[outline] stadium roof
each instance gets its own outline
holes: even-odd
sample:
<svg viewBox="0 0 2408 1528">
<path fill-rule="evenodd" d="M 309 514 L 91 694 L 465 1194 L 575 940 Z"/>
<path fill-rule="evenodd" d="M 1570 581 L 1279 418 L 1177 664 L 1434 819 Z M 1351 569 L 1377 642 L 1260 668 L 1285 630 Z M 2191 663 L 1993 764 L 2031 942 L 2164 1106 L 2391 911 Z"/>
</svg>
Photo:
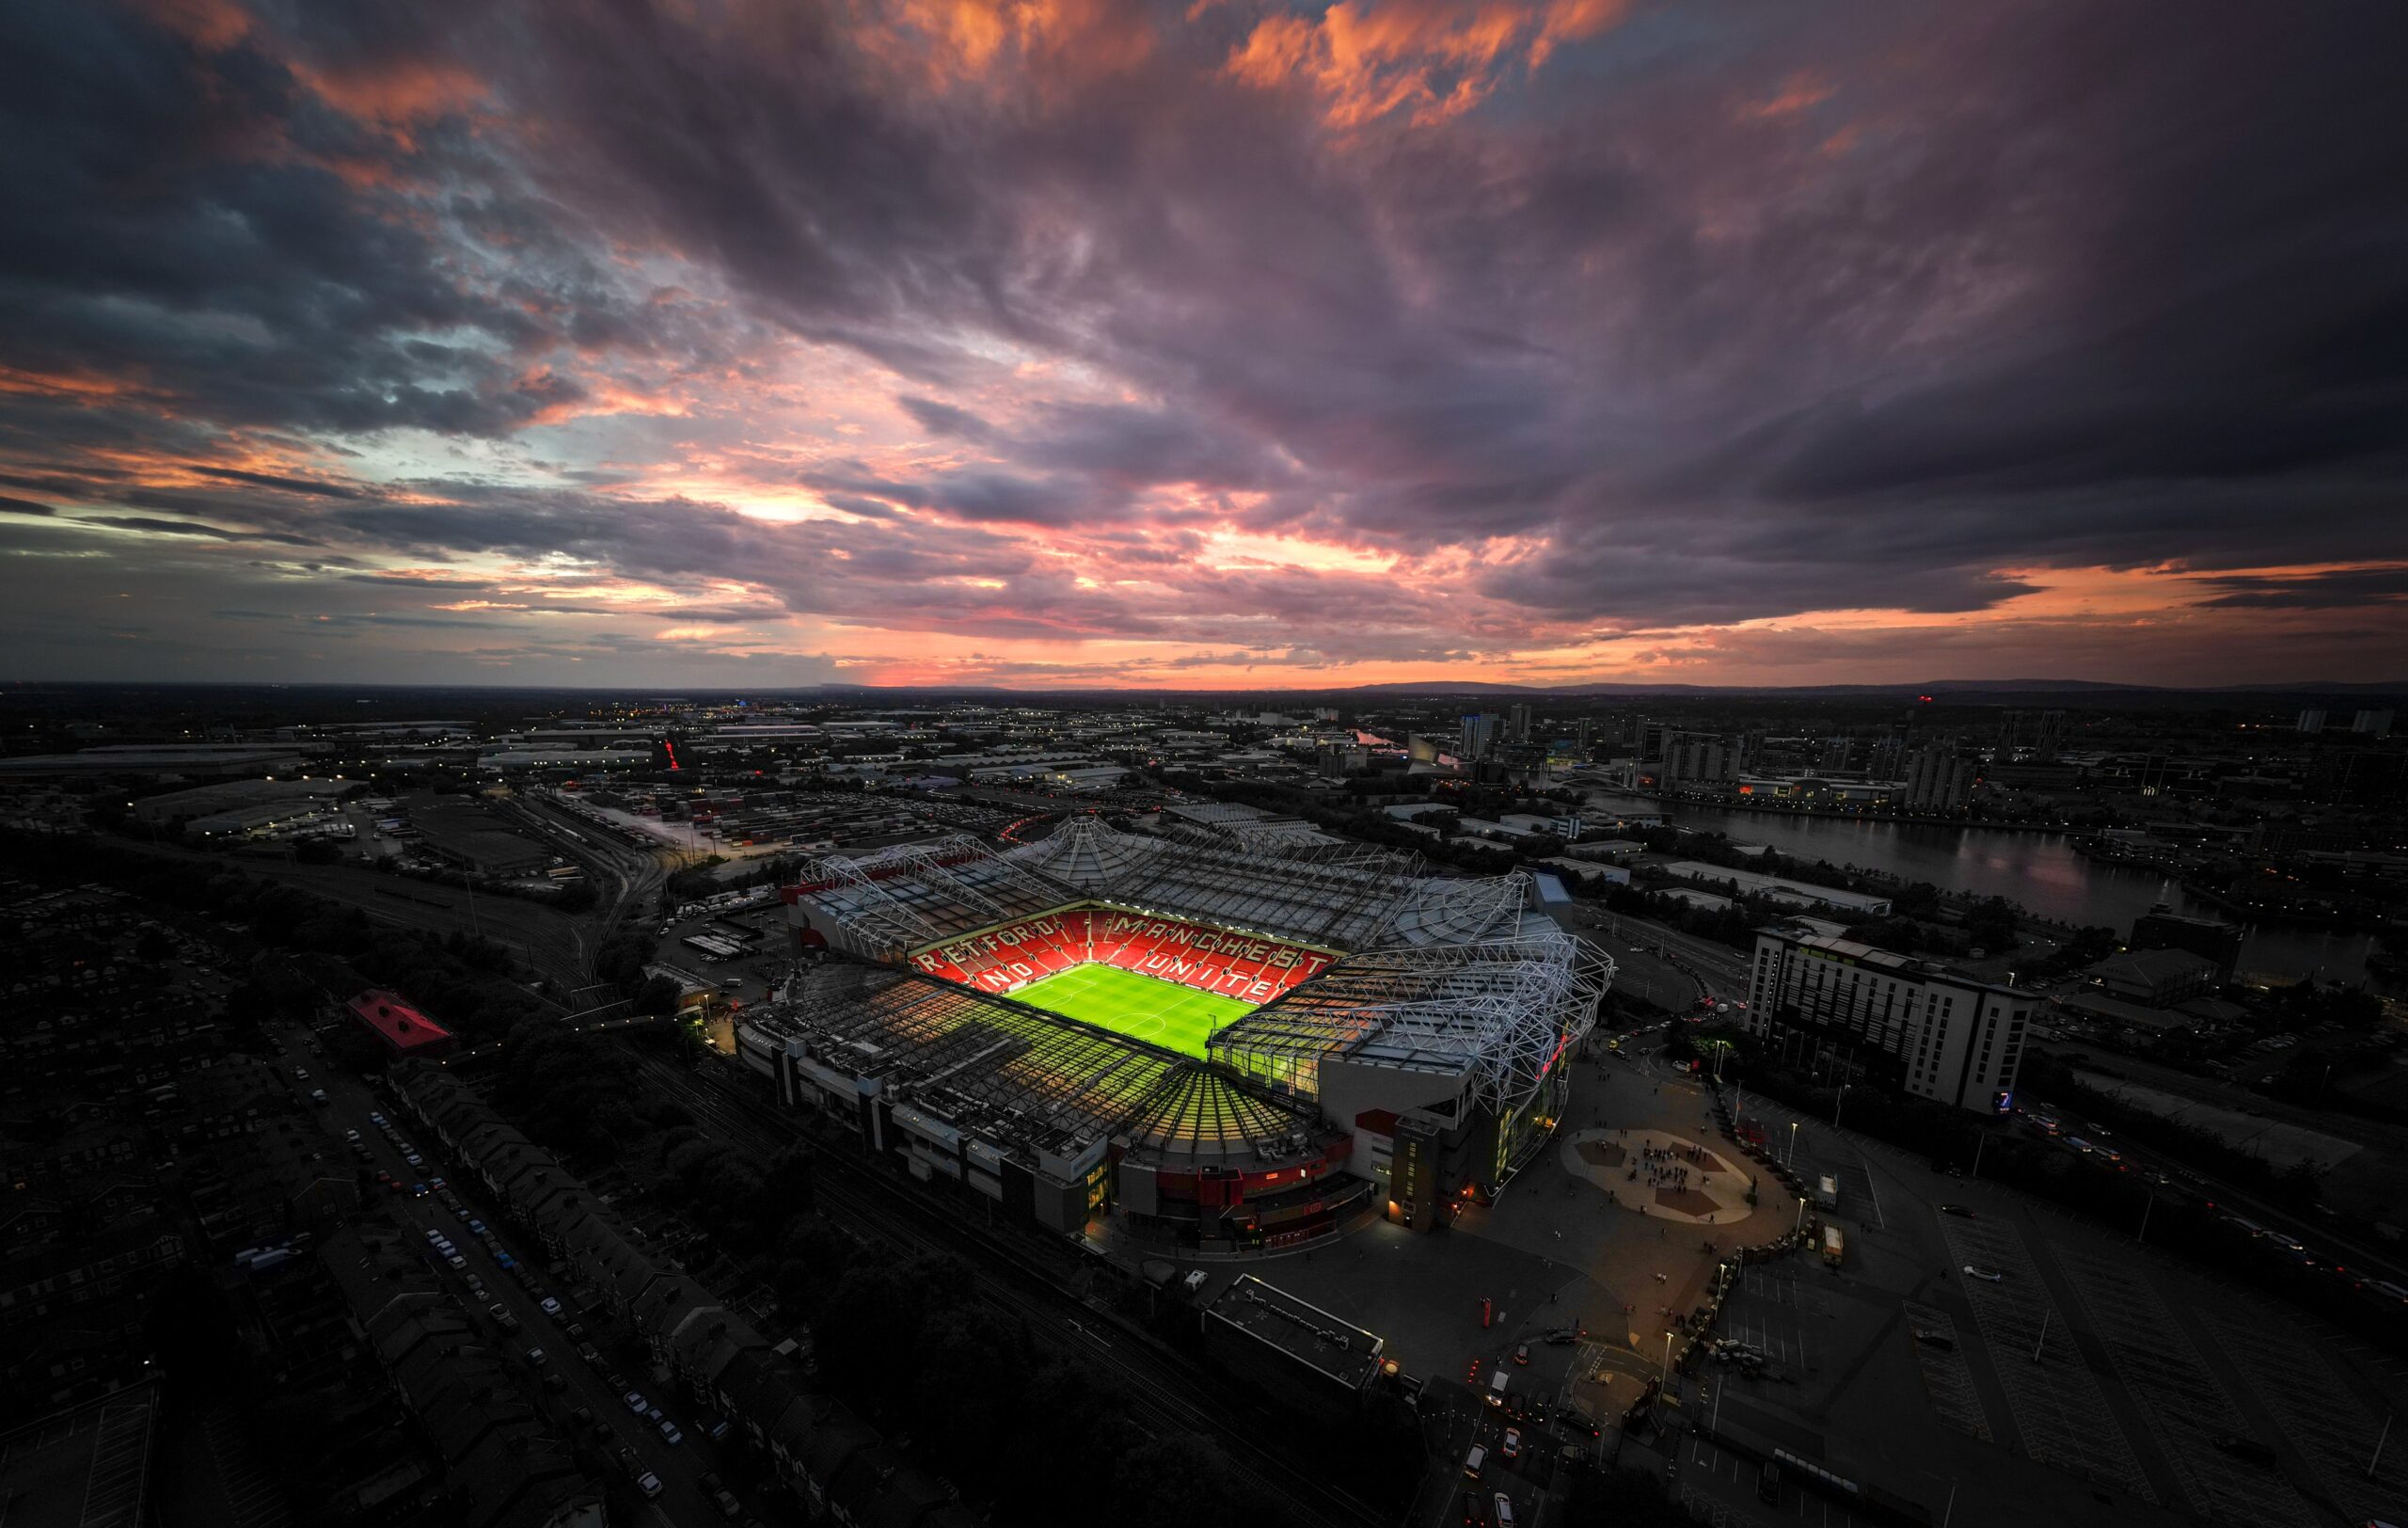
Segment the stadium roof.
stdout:
<svg viewBox="0 0 2408 1528">
<path fill-rule="evenodd" d="M 1322 1060 L 1335 1057 L 1408 1070 L 1473 1074 L 1480 1093 L 1504 1114 L 1523 1105 L 1564 1051 L 1586 1035 L 1614 970 L 1611 960 L 1534 914 L 1500 937 L 1460 944 L 1391 947 L 1350 956 L 1218 1032 L 1208 1044 L 1209 1058 L 1276 1089 L 1316 1098 Z"/>
<path fill-rule="evenodd" d="M 897 845 L 866 856 L 830 855 L 806 863 L 801 882 L 782 893 L 789 901 L 809 899 L 830 914 L 854 951 L 880 959 L 895 958 L 904 951 L 1043 912 L 1077 898 L 1061 883 L 1023 867 L 969 836 L 957 835 L 931 842 Z"/>
<path fill-rule="evenodd" d="M 1304 1149 L 1317 1122 L 1312 1112 L 1192 1058 L 1019 1003 L 906 971 L 849 963 L 830 963 L 800 978 L 774 1011 L 748 1015 L 747 1023 L 782 1041 L 794 1041 L 815 1062 L 849 1075 L 880 1075 L 890 1098 L 999 1141 L 1069 1155 L 1105 1137 L 1127 1137 L 1132 1149 L 1198 1161 L 1273 1158 Z"/>
<path fill-rule="evenodd" d="M 815 976 L 808 1029 L 902 1053 L 926 1080 L 1075 1132 L 1121 1124 L 1169 1152 L 1202 1150 L 1207 1140 L 1260 1139 L 1269 1115 L 1317 1098 L 1320 1060 L 1333 1055 L 1404 1068 L 1472 1074 L 1482 1095 L 1504 1112 L 1521 1106 L 1564 1049 L 1586 1034 L 1614 970 L 1609 959 L 1529 909 L 1529 877 L 1423 877 L 1417 857 L 1347 842 L 1310 845 L 1249 837 L 1250 819 L 1206 827 L 1174 824 L 1160 838 L 1117 831 L 1095 816 L 1077 816 L 1039 841 L 998 852 L 966 836 L 812 862 L 787 899 L 810 902 L 832 922 L 835 946 L 879 962 L 1072 903 L 1092 900 L 1354 952 L 1214 1036 L 1208 1055 L 1227 1070 L 1216 1085 L 1177 1071 L 1194 1062 L 1025 1006 L 925 977 Z M 1102 1047 L 1086 1056 L 1051 1053 L 1082 1045 Z"/>
</svg>

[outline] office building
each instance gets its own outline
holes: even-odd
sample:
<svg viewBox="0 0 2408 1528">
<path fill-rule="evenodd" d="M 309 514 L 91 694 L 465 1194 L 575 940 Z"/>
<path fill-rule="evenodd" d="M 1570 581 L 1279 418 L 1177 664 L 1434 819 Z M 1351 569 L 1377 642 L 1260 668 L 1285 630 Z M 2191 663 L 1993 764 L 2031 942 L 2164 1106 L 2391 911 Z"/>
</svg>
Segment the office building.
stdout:
<svg viewBox="0 0 2408 1528">
<path fill-rule="evenodd" d="M 1827 1056 L 1881 1075 L 1909 1093 L 1964 1109 L 1991 1113 L 2004 1106 L 2015 1084 L 2034 994 L 1980 982 L 1941 966 L 1836 936 L 1814 932 L 1802 922 L 1758 930 L 1746 1021 L 1751 1031 L 1766 1039 L 1778 1054 L 1794 1043 L 1799 1055 Z"/>
<path fill-rule="evenodd" d="M 2304 709 L 2299 712 L 2295 730 L 2302 734 L 2319 734 L 2323 730 L 2327 714 L 2324 709 Z"/>
<path fill-rule="evenodd" d="M 2385 738 L 2392 728 L 2395 714 L 2392 709 L 2362 709 L 2355 711 L 2352 732 Z"/>
<path fill-rule="evenodd" d="M 1516 743 L 1527 743 L 1531 740 L 1532 725 L 1532 708 L 1528 702 L 1515 702 L 1509 708 L 1509 724 L 1511 740 Z"/>
</svg>

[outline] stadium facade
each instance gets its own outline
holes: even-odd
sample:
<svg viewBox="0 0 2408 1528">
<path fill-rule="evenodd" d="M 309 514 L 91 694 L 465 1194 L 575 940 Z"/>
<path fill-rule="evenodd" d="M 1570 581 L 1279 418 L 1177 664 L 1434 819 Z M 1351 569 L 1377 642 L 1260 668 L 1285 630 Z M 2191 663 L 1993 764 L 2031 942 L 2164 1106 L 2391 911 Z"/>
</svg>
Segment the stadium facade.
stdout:
<svg viewBox="0 0 2408 1528">
<path fill-rule="evenodd" d="M 1104 1219 L 1138 1245 L 1226 1251 L 1286 1248 L 1377 1211 L 1419 1230 L 1438 1225 L 1457 1199 L 1493 1197 L 1542 1149 L 1562 1111 L 1573 1053 L 1588 1034 L 1614 972 L 1611 961 L 1535 909 L 1529 878 L 1426 876 L 1415 857 L 1360 846 L 1251 837 L 1246 825 L 1169 825 L 1157 836 L 1078 816 L 1038 841 L 997 850 L 967 837 L 815 861 L 784 895 L 801 960 L 777 1000 L 747 1012 L 737 1029 L 738 1054 L 794 1106 L 816 1111 L 926 1180 L 947 1179 L 1004 1213 L 1068 1233 Z M 1209 1033 L 1180 1036 L 1048 1011 L 1015 995 L 1065 971 L 1110 965 L 1252 1006 Z"/>
</svg>

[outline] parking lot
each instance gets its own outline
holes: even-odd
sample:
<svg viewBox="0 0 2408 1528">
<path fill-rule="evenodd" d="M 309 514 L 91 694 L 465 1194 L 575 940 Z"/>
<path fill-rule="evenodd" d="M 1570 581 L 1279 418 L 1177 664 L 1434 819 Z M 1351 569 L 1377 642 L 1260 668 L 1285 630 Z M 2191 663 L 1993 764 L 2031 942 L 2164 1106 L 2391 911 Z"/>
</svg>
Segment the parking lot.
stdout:
<svg viewBox="0 0 2408 1528">
<path fill-rule="evenodd" d="M 1725 1303 L 1718 1332 L 1765 1353 L 1767 1367 L 1786 1377 L 1812 1371 L 1820 1358 L 1817 1332 L 1832 1313 L 1830 1293 L 1799 1279 L 1800 1258 L 1743 1268 L 1738 1284 Z"/>
<path fill-rule="evenodd" d="M 2400 1402 L 2399 1365 L 2319 1321 L 2203 1267 L 2013 1191 L 1933 1172 L 1926 1162 L 1807 1120 L 1800 1128 L 1799 1168 L 1836 1171 L 1850 1240 L 1848 1269 L 1826 1285 L 1802 1269 L 1795 1279 L 1838 1301 L 1840 1322 L 1802 1320 L 1814 1370 L 1861 1367 L 1861 1411 L 1936 1424 L 1930 1440 L 1886 1449 L 1909 1474 L 1919 1464 L 1957 1483 L 1956 1522 L 2200 1520 L 2276 1527 L 2400 1519 L 2408 1499 L 2408 1468 L 2391 1448 L 2374 1480 L 2365 1478 L 2388 1410 Z M 1724 1329 L 1778 1350 L 1786 1306 L 1770 1275 L 1744 1281 Z M 1883 1443 L 1831 1400 L 1824 1433 L 1836 1459 L 1883 1452 Z M 1728 1473 L 1701 1480 L 1729 1521 L 1779 1520 L 1742 1495 Z M 1896 1319 L 1860 1337 L 1844 1316 L 1858 1304 L 1894 1309 Z M 1755 1403 L 1798 1416 L 1824 1400 L 1765 1387 Z M 2019 1519 L 2003 1505 L 2057 1497 L 2060 1510 Z M 1875 1377 L 1890 1372 L 1920 1391 L 1915 1410 Z M 1761 1109 L 1778 1143 L 1795 1115 L 1767 1105 Z M 1999 1275 L 1996 1281 L 1966 1275 L 1968 1265 Z"/>
<path fill-rule="evenodd" d="M 2281 1476 L 2217 1447 L 2215 1438 L 2247 1436 L 2252 1430 L 2172 1312 L 2137 1266 L 2090 1250 L 2059 1249 L 2054 1260 L 2074 1288 L 2117 1375 L 2144 1414 L 2145 1422 L 2180 1480 L 2183 1494 L 2202 1515 L 2243 1528 L 2250 1524 L 2305 1524 L 2313 1520 L 2308 1505 Z"/>
<path fill-rule="evenodd" d="M 1964 1294 L 1990 1352 L 1993 1370 L 2005 1392 L 2018 1438 L 2030 1456 L 2145 1500 L 2158 1499 L 2080 1345 L 2080 1336 L 2050 1296 L 2017 1228 L 2004 1219 L 1963 1220 L 1950 1216 L 1941 1224 L 1953 1264 L 1994 1268 L 2004 1276 L 1997 1283 L 1959 1275 Z"/>
</svg>

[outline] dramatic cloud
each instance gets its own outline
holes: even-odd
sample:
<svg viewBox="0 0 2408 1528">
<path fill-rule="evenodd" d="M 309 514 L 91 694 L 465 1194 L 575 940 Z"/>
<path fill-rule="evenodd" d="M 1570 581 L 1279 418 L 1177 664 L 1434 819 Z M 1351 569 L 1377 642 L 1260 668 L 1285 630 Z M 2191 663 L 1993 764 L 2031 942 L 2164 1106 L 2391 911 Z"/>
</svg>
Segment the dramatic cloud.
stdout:
<svg viewBox="0 0 2408 1528">
<path fill-rule="evenodd" d="M 1718 11 L 1660 2 L 1009 0 L 377 5 L 356 0 L 18 0 L 0 25 L 0 553 L 16 572 L 1 629 L 29 675 L 1225 685 L 1455 677 L 1803 682 L 2014 672 L 2182 683 L 2400 675 L 2408 544 L 2408 145 L 2394 82 L 2408 14 L 2385 6 L 2123 8 L 2074 3 Z"/>
</svg>

